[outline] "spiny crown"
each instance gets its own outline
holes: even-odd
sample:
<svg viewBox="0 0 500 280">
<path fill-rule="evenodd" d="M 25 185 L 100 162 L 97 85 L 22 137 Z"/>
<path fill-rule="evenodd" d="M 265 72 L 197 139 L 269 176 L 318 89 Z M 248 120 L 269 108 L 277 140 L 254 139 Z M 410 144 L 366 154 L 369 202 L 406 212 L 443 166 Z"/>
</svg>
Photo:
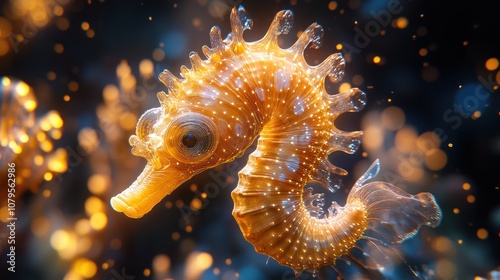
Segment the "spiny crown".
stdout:
<svg viewBox="0 0 500 280">
<path fill-rule="evenodd" d="M 179 79 L 168 70 L 164 70 L 159 76 L 159 80 L 167 86 L 170 92 L 171 96 L 176 97 L 178 91 L 183 83 L 185 83 L 199 71 L 206 69 L 210 65 L 214 65 L 222 59 L 246 52 L 257 53 L 257 52 L 272 53 L 278 57 L 283 57 L 305 68 L 309 68 L 310 73 L 324 83 L 324 79 L 327 75 L 333 83 L 341 80 L 344 74 L 345 61 L 340 53 L 336 53 L 331 55 L 318 65 L 312 66 L 307 63 L 304 56 L 304 51 L 309 45 L 313 48 L 318 49 L 321 45 L 321 39 L 323 35 L 323 29 L 319 24 L 315 23 L 311 24 L 306 30 L 302 32 L 299 38 L 292 46 L 287 49 L 281 49 L 278 44 L 278 36 L 282 34 L 288 34 L 293 24 L 293 12 L 289 10 L 284 10 L 277 13 L 272 22 L 266 34 L 262 39 L 252 42 L 248 42 L 243 39 L 243 32 L 248 29 L 252 28 L 253 22 L 246 12 L 243 6 L 233 8 L 231 13 L 230 20 L 232 30 L 225 39 L 222 39 L 220 27 L 215 26 L 211 28 L 210 35 L 211 47 L 203 46 L 202 51 L 207 59 L 202 59 L 197 52 L 190 52 L 189 57 L 191 64 L 191 70 L 183 65 L 180 69 L 182 79 Z"/>
</svg>

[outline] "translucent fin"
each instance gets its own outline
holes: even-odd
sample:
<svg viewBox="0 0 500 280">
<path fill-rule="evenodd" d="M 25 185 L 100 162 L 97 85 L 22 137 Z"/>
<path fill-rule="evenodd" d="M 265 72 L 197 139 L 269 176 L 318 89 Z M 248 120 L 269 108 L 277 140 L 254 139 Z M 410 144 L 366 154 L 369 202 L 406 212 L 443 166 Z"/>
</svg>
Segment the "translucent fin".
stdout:
<svg viewBox="0 0 500 280">
<path fill-rule="evenodd" d="M 233 40 L 237 42 L 244 42 L 243 35 L 244 30 L 251 29 L 253 22 L 251 18 L 248 15 L 246 11 L 243 6 L 239 6 L 236 10 L 236 8 L 232 10 L 230 18 Z"/>
<path fill-rule="evenodd" d="M 209 58 L 210 60 L 210 56 L 211 57 L 213 53 L 212 49 L 209 49 L 211 48 L 205 45 L 203 45 L 202 48 L 202 52 L 208 60 Z"/>
<path fill-rule="evenodd" d="M 210 55 L 215 52 L 220 53 L 224 50 L 224 44 L 222 39 L 221 32 L 220 28 L 216 26 L 213 26 L 210 31 L 210 36 L 209 34 L 211 46 Z M 205 52 L 206 50 L 203 52 L 208 56 Z"/>
<path fill-rule="evenodd" d="M 342 151 L 348 154 L 352 154 L 355 153 L 361 144 L 361 137 L 363 133 L 362 131 L 345 132 L 343 131 L 337 130 L 333 132 L 329 141 L 329 153 L 336 151 Z"/>
<path fill-rule="evenodd" d="M 316 68 L 317 74 L 322 77 L 328 76 L 332 82 L 336 83 L 340 81 L 343 77 L 345 72 L 345 60 L 341 53 L 336 53 L 329 56 L 320 64 Z"/>
<path fill-rule="evenodd" d="M 198 70 L 202 65 L 203 61 L 197 52 L 192 51 L 191 53 L 190 51 L 189 57 L 192 67 L 193 70 Z"/>
<path fill-rule="evenodd" d="M 287 34 L 293 25 L 293 18 L 294 20 L 293 12 L 289 10 L 284 10 L 277 13 L 270 26 L 266 34 L 262 40 L 263 45 L 278 45 L 278 36 L 282 34 Z"/>
<path fill-rule="evenodd" d="M 181 77 L 186 78 L 190 71 L 185 65 L 181 65 L 180 69 L 180 73 Z"/>
<path fill-rule="evenodd" d="M 345 112 L 357 112 L 364 108 L 366 104 L 366 94 L 358 88 L 353 88 L 344 92 L 334 95 L 329 96 L 330 100 L 329 99 L 331 109 L 334 113 L 335 116 L 339 115 Z"/>
<path fill-rule="evenodd" d="M 328 161 L 328 159 L 324 159 L 320 166 L 312 173 L 311 173 L 310 177 L 310 181 L 318 184 L 330 192 L 335 192 L 339 187 L 339 179 L 332 174 L 346 175 L 347 171 L 335 166 Z"/>
<path fill-rule="evenodd" d="M 162 73 L 159 74 L 158 79 L 170 90 L 171 94 L 175 94 L 176 90 L 179 88 L 181 81 L 180 79 L 173 75 L 170 71 L 165 69 Z"/>
<path fill-rule="evenodd" d="M 351 201 L 362 201 L 365 205 L 368 217 L 368 229 L 370 233 L 366 236 L 370 236 L 388 244 L 399 243 L 415 235 L 422 225 L 433 227 L 438 226 L 441 220 L 442 213 L 432 194 L 426 192 L 415 195 L 411 195 L 391 184 L 383 182 L 375 182 L 364 185 L 357 186 L 352 189 L 348 197 L 346 208 Z M 364 182 L 376 173 L 378 166 L 376 161 L 360 180 Z"/>
<path fill-rule="evenodd" d="M 162 108 L 164 108 L 165 113 L 167 113 L 169 108 L 171 108 L 171 106 L 173 102 L 173 96 L 169 96 L 163 91 L 161 91 L 157 93 L 157 97 Z"/>
<path fill-rule="evenodd" d="M 303 196 L 304 204 L 306 208 L 309 212 L 312 217 L 315 217 L 320 218 L 324 213 L 323 209 L 324 203 L 324 194 L 322 193 L 316 193 L 314 194 L 312 193 L 313 189 L 311 188 L 307 188 L 304 192 Z"/>
<path fill-rule="evenodd" d="M 357 180 L 353 187 L 354 188 L 361 188 L 364 183 L 374 178 L 379 174 L 380 168 L 380 163 L 379 159 L 376 159 L 363 175 Z"/>
</svg>

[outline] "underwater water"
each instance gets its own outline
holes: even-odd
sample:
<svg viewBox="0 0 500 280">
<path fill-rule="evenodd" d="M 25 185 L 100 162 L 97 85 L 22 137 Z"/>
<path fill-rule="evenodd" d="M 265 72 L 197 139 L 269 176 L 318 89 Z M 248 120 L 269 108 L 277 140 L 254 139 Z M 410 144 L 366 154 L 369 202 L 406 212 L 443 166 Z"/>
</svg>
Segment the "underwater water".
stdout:
<svg viewBox="0 0 500 280">
<path fill-rule="evenodd" d="M 127 2 L 59 0 L 51 1 L 25 1 L 4 2 L 0 16 L 0 118 L 0 180 L 0 217 L 1 279 L 295 279 L 295 271 L 258 252 L 243 236 L 233 216 L 231 193 L 238 183 L 238 171 L 243 168 L 253 147 L 235 161 L 206 171 L 187 181 L 140 219 L 131 219 L 113 210 L 109 202 L 112 197 L 129 186 L 144 168 L 147 160 L 131 155 L 129 139 L 142 112 L 159 105 L 156 92 L 168 90 L 156 77 L 166 68 L 179 78 L 180 65 L 189 65 L 189 51 L 202 52 L 202 45 L 210 45 L 209 29 L 215 25 L 221 27 L 223 39 L 230 32 L 229 13 L 233 6 L 243 4 L 254 26 L 244 34 L 245 41 L 254 41 L 263 37 L 276 13 L 287 8 L 294 12 L 294 23 L 288 35 L 278 37 L 281 48 L 290 47 L 311 23 L 317 22 L 323 26 L 322 48 L 305 50 L 305 60 L 315 66 L 332 53 L 341 52 L 346 62 L 344 78 L 336 84 L 327 79 L 326 91 L 333 94 L 357 87 L 366 92 L 367 104 L 361 112 L 341 114 L 335 123 L 341 130 L 364 130 L 360 147 L 355 154 L 333 153 L 328 159 L 350 173 L 338 181 L 340 188 L 333 193 L 317 187 L 313 191 L 324 193 L 328 206 L 333 199 L 343 205 L 351 187 L 376 158 L 382 162 L 378 180 L 389 182 L 409 193 L 431 192 L 442 210 L 442 222 L 437 228 L 423 227 L 418 234 L 395 247 L 404 262 L 387 266 L 383 276 L 392 279 L 499 279 L 500 261 L 496 248 L 500 247 L 500 103 L 497 91 L 500 83 L 499 45 L 495 40 L 500 28 L 499 20 L 489 2 L 460 5 L 450 1 L 431 3 L 420 1 L 257 1 L 225 0 L 155 1 Z M 305 271 L 298 279 L 336 279 L 336 271 L 325 266 L 315 276 Z M 358 271 L 354 269 L 345 276 L 356 280 Z M 288 168 L 296 170 L 299 164 L 292 160 Z M 345 271 L 351 271 L 346 263 L 339 263 Z M 299 106 L 294 113 L 302 113 L 305 108 Z M 15 175 L 16 185 L 7 180 Z"/>
</svg>

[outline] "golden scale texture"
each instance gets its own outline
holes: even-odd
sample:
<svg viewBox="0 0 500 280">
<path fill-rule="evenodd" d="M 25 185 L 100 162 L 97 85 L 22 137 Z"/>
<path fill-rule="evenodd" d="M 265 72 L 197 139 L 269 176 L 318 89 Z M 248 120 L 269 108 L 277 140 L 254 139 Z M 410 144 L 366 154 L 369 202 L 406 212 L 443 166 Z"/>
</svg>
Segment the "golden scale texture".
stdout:
<svg viewBox="0 0 500 280">
<path fill-rule="evenodd" d="M 337 82 L 343 77 L 345 61 L 340 53 L 332 54 L 317 66 L 311 66 L 304 59 L 304 49 L 309 46 L 319 48 L 323 31 L 321 26 L 314 23 L 307 28 L 290 48 L 284 50 L 278 46 L 278 36 L 289 32 L 294 17 L 290 10 L 280 11 L 274 18 L 266 35 L 260 41 L 246 42 L 243 38 L 243 31 L 251 28 L 252 23 L 241 6 L 232 10 L 231 17 L 232 31 L 226 39 L 222 39 L 220 29 L 214 26 L 210 32 L 211 47 L 203 46 L 204 60 L 195 51 L 189 55 L 192 68 L 181 67 L 181 80 L 166 69 L 158 78 L 170 89 L 168 95 L 164 92 L 157 93 L 161 107 L 151 109 L 144 113 L 137 125 L 136 134 L 130 137 L 133 155 L 145 157 L 148 162 L 143 172 L 130 187 L 111 199 L 112 208 L 132 218 L 139 218 L 184 182 L 200 172 L 242 156 L 245 150 L 259 137 L 257 148 L 249 157 L 248 163 L 239 173 L 239 184 L 232 194 L 235 205 L 233 215 L 245 237 L 260 252 L 295 270 L 298 275 L 305 270 L 313 272 L 325 265 L 335 266 L 336 259 L 349 255 L 358 240 L 363 239 L 388 247 L 414 235 L 421 225 L 437 226 L 441 218 L 441 212 L 432 195 L 423 193 L 413 196 L 386 182 L 363 183 L 377 175 L 379 168 L 377 160 L 350 191 L 345 207 L 334 203 L 324 212 L 322 194 L 314 194 L 303 186 L 313 181 L 332 191 L 331 173 L 343 175 L 348 173 L 328 162 L 328 155 L 336 150 L 354 154 L 359 145 L 362 131 L 344 132 L 335 127 L 334 121 L 342 113 L 359 111 L 365 106 L 365 94 L 356 88 L 332 96 L 325 91 L 325 78 Z M 371 255 L 373 260 L 367 263 L 381 264 L 383 257 Z M 365 249 L 368 256 L 371 249 Z"/>
</svg>

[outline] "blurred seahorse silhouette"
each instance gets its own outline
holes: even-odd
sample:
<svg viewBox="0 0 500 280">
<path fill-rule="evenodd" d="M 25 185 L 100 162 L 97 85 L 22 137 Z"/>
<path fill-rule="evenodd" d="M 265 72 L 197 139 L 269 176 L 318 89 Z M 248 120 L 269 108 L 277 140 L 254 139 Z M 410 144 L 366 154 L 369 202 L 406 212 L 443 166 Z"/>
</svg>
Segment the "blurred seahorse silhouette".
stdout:
<svg viewBox="0 0 500 280">
<path fill-rule="evenodd" d="M 441 212 L 432 195 L 426 192 L 413 196 L 388 183 L 382 182 L 364 183 L 378 174 L 379 162 L 375 162 L 353 187 L 343 208 L 335 202 L 324 212 L 322 194 L 312 194 L 311 189 L 303 190 L 306 183 L 315 182 L 332 191 L 331 173 L 346 175 L 346 171 L 331 164 L 326 157 L 335 150 L 354 154 L 360 143 L 361 131 L 347 132 L 335 128 L 334 121 L 341 113 L 358 111 L 365 106 L 365 94 L 358 88 L 330 96 L 325 89 L 325 77 L 336 82 L 343 78 L 345 61 L 340 53 L 332 54 L 317 66 L 308 65 L 304 57 L 304 51 L 309 45 L 316 49 L 320 46 L 323 28 L 315 23 L 309 26 L 291 47 L 283 49 L 278 46 L 278 36 L 289 32 L 294 17 L 290 10 L 280 11 L 274 18 L 266 35 L 258 41 L 246 42 L 243 38 L 243 31 L 251 28 L 252 23 L 241 6 L 232 10 L 231 17 L 232 32 L 223 41 L 219 27 L 213 27 L 210 32 L 211 47 L 203 46 L 204 60 L 195 52 L 190 53 L 191 69 L 181 66 L 181 80 L 166 69 L 158 78 L 169 88 L 169 95 L 159 91 L 158 98 L 161 106 L 146 111 L 138 122 L 135 135 L 130 137 L 133 154 L 147 159 L 147 164 L 143 172 L 130 187 L 111 199 L 113 209 L 133 218 L 140 218 L 162 199 L 191 177 L 207 169 L 232 160 L 243 155 L 244 151 L 258 138 L 258 146 L 250 156 L 247 164 L 239 173 L 239 184 L 232 194 L 235 205 L 233 214 L 245 237 L 259 252 L 270 256 L 283 265 L 290 267 L 298 274 L 305 270 L 313 272 L 323 266 L 332 266 L 341 273 L 337 261 L 359 264 L 362 269 L 382 272 L 389 261 L 387 248 L 414 235 L 422 225 L 434 227 L 440 223 Z M 354 253 L 363 241 L 361 258 Z"/>
</svg>

